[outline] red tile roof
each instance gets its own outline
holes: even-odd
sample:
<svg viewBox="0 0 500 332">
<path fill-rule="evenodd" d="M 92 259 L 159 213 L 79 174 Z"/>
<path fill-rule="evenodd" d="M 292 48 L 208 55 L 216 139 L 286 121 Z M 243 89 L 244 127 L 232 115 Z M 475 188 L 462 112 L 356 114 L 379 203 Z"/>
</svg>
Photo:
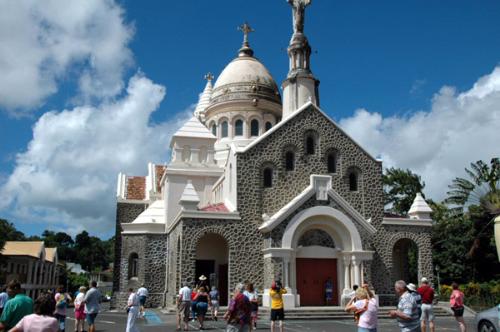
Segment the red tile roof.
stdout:
<svg viewBox="0 0 500 332">
<path fill-rule="evenodd" d="M 161 184 L 160 182 L 166 170 L 166 166 L 160 165 L 155 165 L 156 179 L 156 191 L 159 193 L 161 193 Z"/>
<path fill-rule="evenodd" d="M 216 204 L 210 205 L 200 208 L 201 211 L 214 212 L 229 212 L 229 210 L 225 205 L 224 203 L 218 203 Z"/>
<path fill-rule="evenodd" d="M 146 178 L 142 176 L 131 176 L 127 178 L 127 188 L 126 199 L 142 200 L 146 199 L 145 198 Z"/>
</svg>

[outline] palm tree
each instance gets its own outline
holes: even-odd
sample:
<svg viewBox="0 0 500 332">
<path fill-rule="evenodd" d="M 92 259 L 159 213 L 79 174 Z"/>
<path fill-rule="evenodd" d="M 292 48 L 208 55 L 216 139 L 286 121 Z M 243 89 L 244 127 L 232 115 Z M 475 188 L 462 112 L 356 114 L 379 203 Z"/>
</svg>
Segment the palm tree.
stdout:
<svg viewBox="0 0 500 332">
<path fill-rule="evenodd" d="M 493 216 L 500 215 L 500 158 L 492 158 L 489 165 L 481 160 L 471 164 L 471 169 L 464 168 L 470 179 L 460 178 L 455 178 L 449 186 L 450 190 L 447 193 L 448 197 L 445 202 L 456 205 L 455 210 L 463 212 L 464 207 L 471 205 L 478 205 L 482 207 Z"/>
</svg>

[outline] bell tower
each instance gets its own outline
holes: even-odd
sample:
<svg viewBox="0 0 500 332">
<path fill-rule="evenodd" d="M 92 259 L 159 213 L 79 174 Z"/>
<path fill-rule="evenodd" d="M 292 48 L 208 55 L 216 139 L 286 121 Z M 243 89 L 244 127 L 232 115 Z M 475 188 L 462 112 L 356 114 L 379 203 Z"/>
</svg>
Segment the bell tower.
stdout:
<svg viewBox="0 0 500 332">
<path fill-rule="evenodd" d="M 293 112 L 309 101 L 319 106 L 319 81 L 315 78 L 310 69 L 310 62 L 311 48 L 304 33 L 305 8 L 311 3 L 311 0 L 287 0 L 292 7 L 293 15 L 293 34 L 287 50 L 289 58 L 289 70 L 286 80 L 282 83 L 283 93 L 283 118 L 285 118 Z"/>
</svg>

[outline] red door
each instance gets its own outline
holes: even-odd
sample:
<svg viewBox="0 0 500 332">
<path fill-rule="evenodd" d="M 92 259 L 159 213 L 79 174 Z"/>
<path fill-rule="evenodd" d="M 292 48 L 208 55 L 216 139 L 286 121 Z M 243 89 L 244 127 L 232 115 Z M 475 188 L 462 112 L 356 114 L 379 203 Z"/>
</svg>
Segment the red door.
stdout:
<svg viewBox="0 0 500 332">
<path fill-rule="evenodd" d="M 338 305 L 337 265 L 337 259 L 332 259 L 296 258 L 296 269 L 297 291 L 300 296 L 300 306 L 320 306 L 325 305 L 325 284 L 329 277 L 331 278 L 333 283 L 333 305 Z"/>
</svg>

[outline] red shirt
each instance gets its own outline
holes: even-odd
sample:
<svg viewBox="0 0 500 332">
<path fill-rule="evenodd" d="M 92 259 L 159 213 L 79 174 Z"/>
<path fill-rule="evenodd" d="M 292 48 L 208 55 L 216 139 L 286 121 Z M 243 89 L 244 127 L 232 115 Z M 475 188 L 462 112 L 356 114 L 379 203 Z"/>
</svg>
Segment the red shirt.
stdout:
<svg viewBox="0 0 500 332">
<path fill-rule="evenodd" d="M 421 295 L 422 301 L 422 303 L 427 304 L 432 304 L 432 303 L 434 299 L 434 289 L 428 285 L 425 285 L 424 283 L 424 285 L 419 288 L 418 288 L 417 292 Z"/>
</svg>

